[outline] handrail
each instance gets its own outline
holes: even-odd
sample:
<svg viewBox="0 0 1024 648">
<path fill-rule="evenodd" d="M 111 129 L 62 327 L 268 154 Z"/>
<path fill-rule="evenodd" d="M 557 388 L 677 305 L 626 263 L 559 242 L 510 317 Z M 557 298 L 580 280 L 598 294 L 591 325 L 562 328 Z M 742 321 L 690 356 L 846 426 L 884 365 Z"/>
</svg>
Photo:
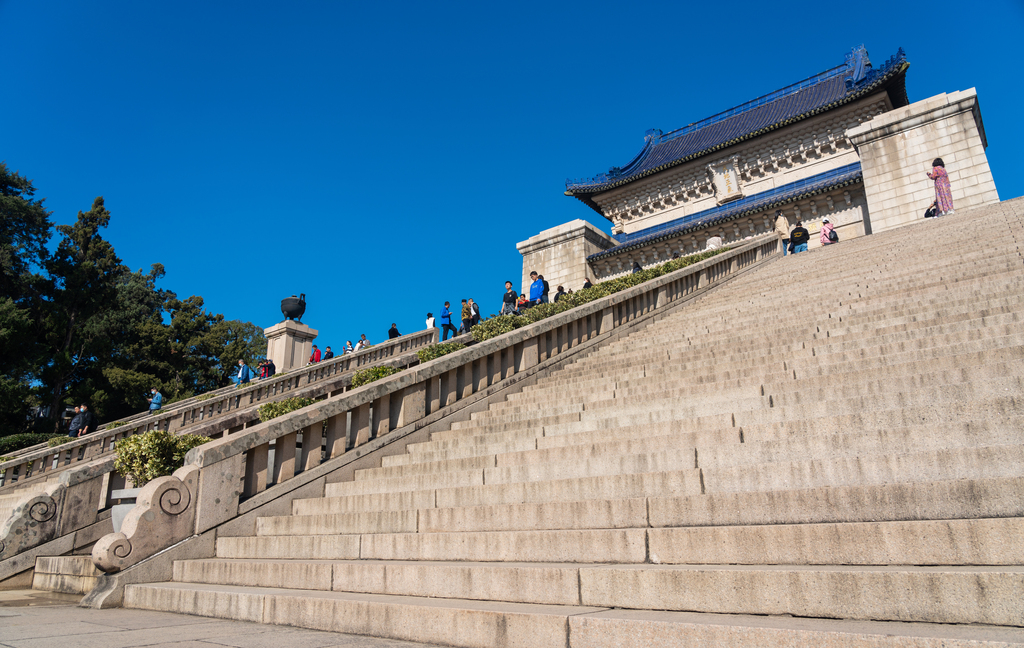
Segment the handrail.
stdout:
<svg viewBox="0 0 1024 648">
<path fill-rule="evenodd" d="M 778 238 L 772 232 L 719 255 L 431 361 L 197 447 L 189 452 L 185 466 L 174 474 L 147 484 L 120 531 L 103 537 L 94 546 L 93 561 L 101 570 L 113 574 L 195 534 L 200 534 L 238 516 L 247 500 L 262 501 L 269 487 L 291 488 L 288 482 L 330 460 L 341 458 L 351 447 L 356 456 L 422 428 L 453 412 L 460 400 L 473 403 L 495 390 L 513 384 L 540 364 L 557 362 L 558 356 L 610 338 L 618 327 L 628 331 L 636 319 L 653 315 L 682 300 L 688 300 L 736 274 L 779 254 Z M 164 503 L 177 502 L 171 511 Z"/>
<path fill-rule="evenodd" d="M 254 405 L 279 399 L 303 387 L 339 376 L 365 366 L 375 364 L 396 355 L 434 343 L 438 336 L 437 329 L 427 329 L 390 340 L 360 351 L 263 379 L 254 380 L 246 387 L 231 386 L 189 399 L 157 414 L 142 413 L 107 424 L 97 431 L 60 445 L 51 447 L 41 444 L 28 448 L 0 463 L 0 494 L 7 487 L 111 452 L 117 440 L 157 428 L 173 432 L 188 433 L 192 428 Z"/>
</svg>

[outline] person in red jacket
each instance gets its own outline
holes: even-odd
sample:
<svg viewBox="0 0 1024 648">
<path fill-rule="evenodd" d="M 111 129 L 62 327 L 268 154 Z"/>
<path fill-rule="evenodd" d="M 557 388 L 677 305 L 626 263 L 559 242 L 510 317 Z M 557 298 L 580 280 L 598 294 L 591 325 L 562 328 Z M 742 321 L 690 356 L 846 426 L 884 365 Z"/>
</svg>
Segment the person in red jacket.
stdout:
<svg viewBox="0 0 1024 648">
<path fill-rule="evenodd" d="M 321 352 L 315 344 L 312 348 L 313 350 L 309 360 L 309 364 L 315 363 L 319 363 L 321 360 Z"/>
</svg>

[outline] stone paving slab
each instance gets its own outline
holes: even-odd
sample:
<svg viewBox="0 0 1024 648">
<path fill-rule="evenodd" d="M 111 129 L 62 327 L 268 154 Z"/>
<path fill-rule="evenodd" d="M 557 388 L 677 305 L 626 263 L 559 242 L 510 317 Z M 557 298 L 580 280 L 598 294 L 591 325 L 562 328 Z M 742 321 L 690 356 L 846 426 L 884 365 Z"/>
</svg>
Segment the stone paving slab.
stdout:
<svg viewBox="0 0 1024 648">
<path fill-rule="evenodd" d="M 91 610 L 77 607 L 80 596 L 30 590 L 0 591 L 0 648 L 131 648 L 136 647 L 159 648 L 437 648 L 426 644 L 369 637 L 162 612 L 126 609 Z"/>
</svg>

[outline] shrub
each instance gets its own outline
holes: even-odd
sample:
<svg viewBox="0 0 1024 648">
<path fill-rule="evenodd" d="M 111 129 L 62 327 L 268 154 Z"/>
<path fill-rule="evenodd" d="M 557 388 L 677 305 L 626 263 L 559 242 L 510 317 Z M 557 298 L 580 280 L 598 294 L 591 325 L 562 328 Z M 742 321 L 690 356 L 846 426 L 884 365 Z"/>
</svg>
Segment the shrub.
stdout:
<svg viewBox="0 0 1024 648">
<path fill-rule="evenodd" d="M 261 422 L 265 422 L 277 417 L 302 408 L 314 403 L 315 399 L 307 397 L 294 397 L 262 405 L 258 408 L 258 412 Z"/>
<path fill-rule="evenodd" d="M 206 437 L 195 435 L 175 435 L 163 430 L 151 430 L 144 433 L 127 437 L 116 442 L 115 447 L 116 456 L 114 468 L 117 473 L 126 478 L 136 487 L 140 487 L 158 477 L 172 474 L 177 469 L 183 466 L 186 453 L 191 449 L 210 440 Z"/>
<path fill-rule="evenodd" d="M 75 437 L 71 437 L 64 435 L 61 435 L 50 438 L 47 442 L 47 446 L 52 448 L 75 440 Z"/>
<path fill-rule="evenodd" d="M 425 363 L 432 360 L 465 348 L 465 344 L 454 342 L 446 342 L 432 345 L 417 351 L 417 355 L 421 363 Z"/>
<path fill-rule="evenodd" d="M 107 430 L 121 427 L 127 425 L 127 421 L 115 421 L 105 425 Z"/>
<path fill-rule="evenodd" d="M 365 385 L 380 379 L 394 374 L 400 371 L 394 367 L 385 365 L 367 368 L 356 372 L 352 377 L 351 384 L 353 388 Z"/>
<path fill-rule="evenodd" d="M 518 315 L 502 315 L 483 322 L 472 329 L 474 339 L 480 342 L 527 325 L 537 322 L 580 305 L 602 298 L 712 257 L 730 249 L 724 247 L 717 250 L 703 252 L 673 260 L 661 265 L 600 283 L 564 296 L 556 303 L 540 304 L 524 310 Z"/>
<path fill-rule="evenodd" d="M 74 438 L 58 433 L 20 433 L 0 438 L 0 453 L 11 453 L 42 443 L 48 442 L 50 438 L 64 437 L 69 439 Z"/>
</svg>

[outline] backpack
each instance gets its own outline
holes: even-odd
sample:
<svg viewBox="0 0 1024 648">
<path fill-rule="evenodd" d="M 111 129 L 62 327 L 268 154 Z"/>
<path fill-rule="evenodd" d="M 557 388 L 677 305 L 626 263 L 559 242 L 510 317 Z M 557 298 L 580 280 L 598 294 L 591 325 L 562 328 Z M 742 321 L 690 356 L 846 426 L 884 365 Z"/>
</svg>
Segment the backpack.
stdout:
<svg viewBox="0 0 1024 648">
<path fill-rule="evenodd" d="M 828 234 L 828 240 L 832 243 L 838 242 L 839 238 L 837 234 L 833 228 Z"/>
</svg>

